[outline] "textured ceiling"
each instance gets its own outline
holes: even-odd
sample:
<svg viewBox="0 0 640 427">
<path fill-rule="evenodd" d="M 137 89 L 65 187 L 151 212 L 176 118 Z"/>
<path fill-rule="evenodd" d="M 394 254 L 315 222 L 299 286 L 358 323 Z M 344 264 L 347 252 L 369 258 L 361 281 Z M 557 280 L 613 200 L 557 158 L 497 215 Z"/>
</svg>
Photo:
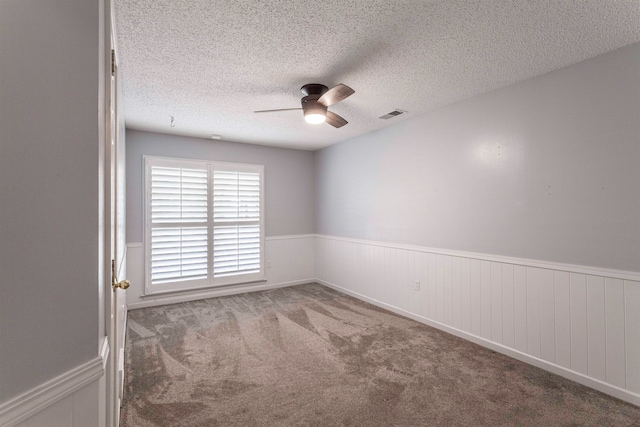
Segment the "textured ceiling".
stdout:
<svg viewBox="0 0 640 427">
<path fill-rule="evenodd" d="M 203 137 L 219 134 L 225 140 L 313 150 L 413 117 L 444 105 L 450 104 L 640 41 L 640 0 L 496 0 L 492 1 L 448 0 L 437 1 L 379 0 L 268 1 L 254 0 L 215 1 L 205 0 L 116 0 L 119 59 L 124 91 L 125 120 L 128 128 Z M 255 114 L 253 110 L 300 107 L 300 87 L 305 83 L 349 84 L 357 93 L 330 109 L 350 121 L 339 130 L 326 124 L 312 125 L 305 123 L 301 111 Z M 377 118 L 395 109 L 408 110 L 407 114 L 386 121 Z"/>
</svg>

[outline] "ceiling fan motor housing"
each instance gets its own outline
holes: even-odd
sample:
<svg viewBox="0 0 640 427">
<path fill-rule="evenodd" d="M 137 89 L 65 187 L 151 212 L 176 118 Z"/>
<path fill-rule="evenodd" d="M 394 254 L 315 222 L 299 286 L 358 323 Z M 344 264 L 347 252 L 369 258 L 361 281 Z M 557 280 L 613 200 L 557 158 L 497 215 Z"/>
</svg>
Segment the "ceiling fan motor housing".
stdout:
<svg viewBox="0 0 640 427">
<path fill-rule="evenodd" d="M 318 98 L 323 94 L 328 91 L 328 87 L 322 84 L 306 84 L 300 88 L 301 92 L 306 96 L 314 95 L 318 95 L 317 96 L 316 100 Z"/>
</svg>

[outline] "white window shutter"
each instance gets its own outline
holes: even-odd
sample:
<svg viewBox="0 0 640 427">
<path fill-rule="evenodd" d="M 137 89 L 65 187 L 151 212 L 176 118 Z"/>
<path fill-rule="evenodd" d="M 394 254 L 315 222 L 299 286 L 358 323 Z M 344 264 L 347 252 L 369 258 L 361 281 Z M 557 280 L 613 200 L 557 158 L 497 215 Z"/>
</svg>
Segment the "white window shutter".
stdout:
<svg viewBox="0 0 640 427">
<path fill-rule="evenodd" d="M 169 228 L 152 228 L 151 245 L 151 278 L 153 283 L 189 279 L 199 279 L 207 277 L 208 259 L 207 227 L 173 227 Z"/>
<path fill-rule="evenodd" d="M 240 274 L 255 273 L 260 271 L 260 232 L 259 225 L 235 225 L 231 226 L 214 226 L 214 277 L 236 274 Z"/>
<path fill-rule="evenodd" d="M 262 251 L 264 246 L 263 213 L 263 166 L 215 162 L 145 157 L 147 182 L 145 191 L 146 209 L 147 293 L 192 289 L 208 286 L 221 286 L 263 279 L 263 258 Z"/>
<path fill-rule="evenodd" d="M 251 220 L 260 221 L 260 175 L 256 173 L 225 171 L 221 171 L 215 170 L 213 179 L 214 207 L 213 219 L 217 222 Z"/>
<path fill-rule="evenodd" d="M 213 253 L 214 277 L 241 274 L 259 273 L 261 266 L 261 196 L 261 185 L 259 173 L 222 170 L 215 170 L 213 174 L 213 218 L 214 222 L 213 241 Z"/>
<path fill-rule="evenodd" d="M 153 223 L 170 222 L 190 222 L 207 220 L 207 170 L 161 167 L 152 167 L 151 174 L 151 218 Z"/>
<path fill-rule="evenodd" d="M 208 206 L 207 169 L 190 169 L 186 168 L 153 166 L 151 170 L 151 220 L 152 224 L 150 245 L 151 259 L 150 273 L 152 283 L 159 283 L 183 280 L 207 278 L 208 269 L 208 245 L 207 212 Z"/>
</svg>

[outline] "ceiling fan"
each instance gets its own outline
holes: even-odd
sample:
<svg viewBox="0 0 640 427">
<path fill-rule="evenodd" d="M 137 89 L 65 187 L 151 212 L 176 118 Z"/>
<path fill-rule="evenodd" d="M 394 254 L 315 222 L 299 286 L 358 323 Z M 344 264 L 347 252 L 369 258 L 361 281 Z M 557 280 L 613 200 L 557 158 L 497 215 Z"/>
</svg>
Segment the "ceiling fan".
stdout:
<svg viewBox="0 0 640 427">
<path fill-rule="evenodd" d="M 351 88 L 343 84 L 339 84 L 331 89 L 322 84 L 305 84 L 300 90 L 305 95 L 301 100 L 302 108 L 295 108 L 253 111 L 256 113 L 277 112 L 284 111 L 303 110 L 306 123 L 317 124 L 325 122 L 337 128 L 340 128 L 348 123 L 344 118 L 328 110 L 328 107 L 337 103 L 352 95 L 355 91 Z"/>
</svg>

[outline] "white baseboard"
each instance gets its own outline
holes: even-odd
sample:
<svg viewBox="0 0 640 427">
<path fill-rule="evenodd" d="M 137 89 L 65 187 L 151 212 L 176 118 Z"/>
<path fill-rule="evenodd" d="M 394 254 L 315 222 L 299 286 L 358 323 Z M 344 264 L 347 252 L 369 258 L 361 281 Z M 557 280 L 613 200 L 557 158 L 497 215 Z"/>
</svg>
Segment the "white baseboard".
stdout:
<svg viewBox="0 0 640 427">
<path fill-rule="evenodd" d="M 316 282 L 315 278 L 307 279 L 271 284 L 256 284 L 236 286 L 217 289 L 212 289 L 201 292 L 191 292 L 184 294 L 174 294 L 154 297 L 150 296 L 143 301 L 131 303 L 127 305 L 128 310 L 132 310 L 149 307 L 185 302 L 210 298 L 267 290 L 298 285 L 307 283 Z"/>
<path fill-rule="evenodd" d="M 523 353 L 477 336 L 409 312 L 402 309 L 341 287 L 323 280 L 316 279 L 316 282 L 341 292 L 403 316 L 454 335 L 495 351 L 561 376 L 619 399 L 640 407 L 640 395 L 614 386 L 546 361 Z"/>
<path fill-rule="evenodd" d="M 60 375 L 0 405 L 0 426 L 7 427 L 12 427 L 31 417 L 93 382 L 99 380 L 104 374 L 104 365 L 109 349 L 102 346 L 99 356 Z"/>
</svg>

